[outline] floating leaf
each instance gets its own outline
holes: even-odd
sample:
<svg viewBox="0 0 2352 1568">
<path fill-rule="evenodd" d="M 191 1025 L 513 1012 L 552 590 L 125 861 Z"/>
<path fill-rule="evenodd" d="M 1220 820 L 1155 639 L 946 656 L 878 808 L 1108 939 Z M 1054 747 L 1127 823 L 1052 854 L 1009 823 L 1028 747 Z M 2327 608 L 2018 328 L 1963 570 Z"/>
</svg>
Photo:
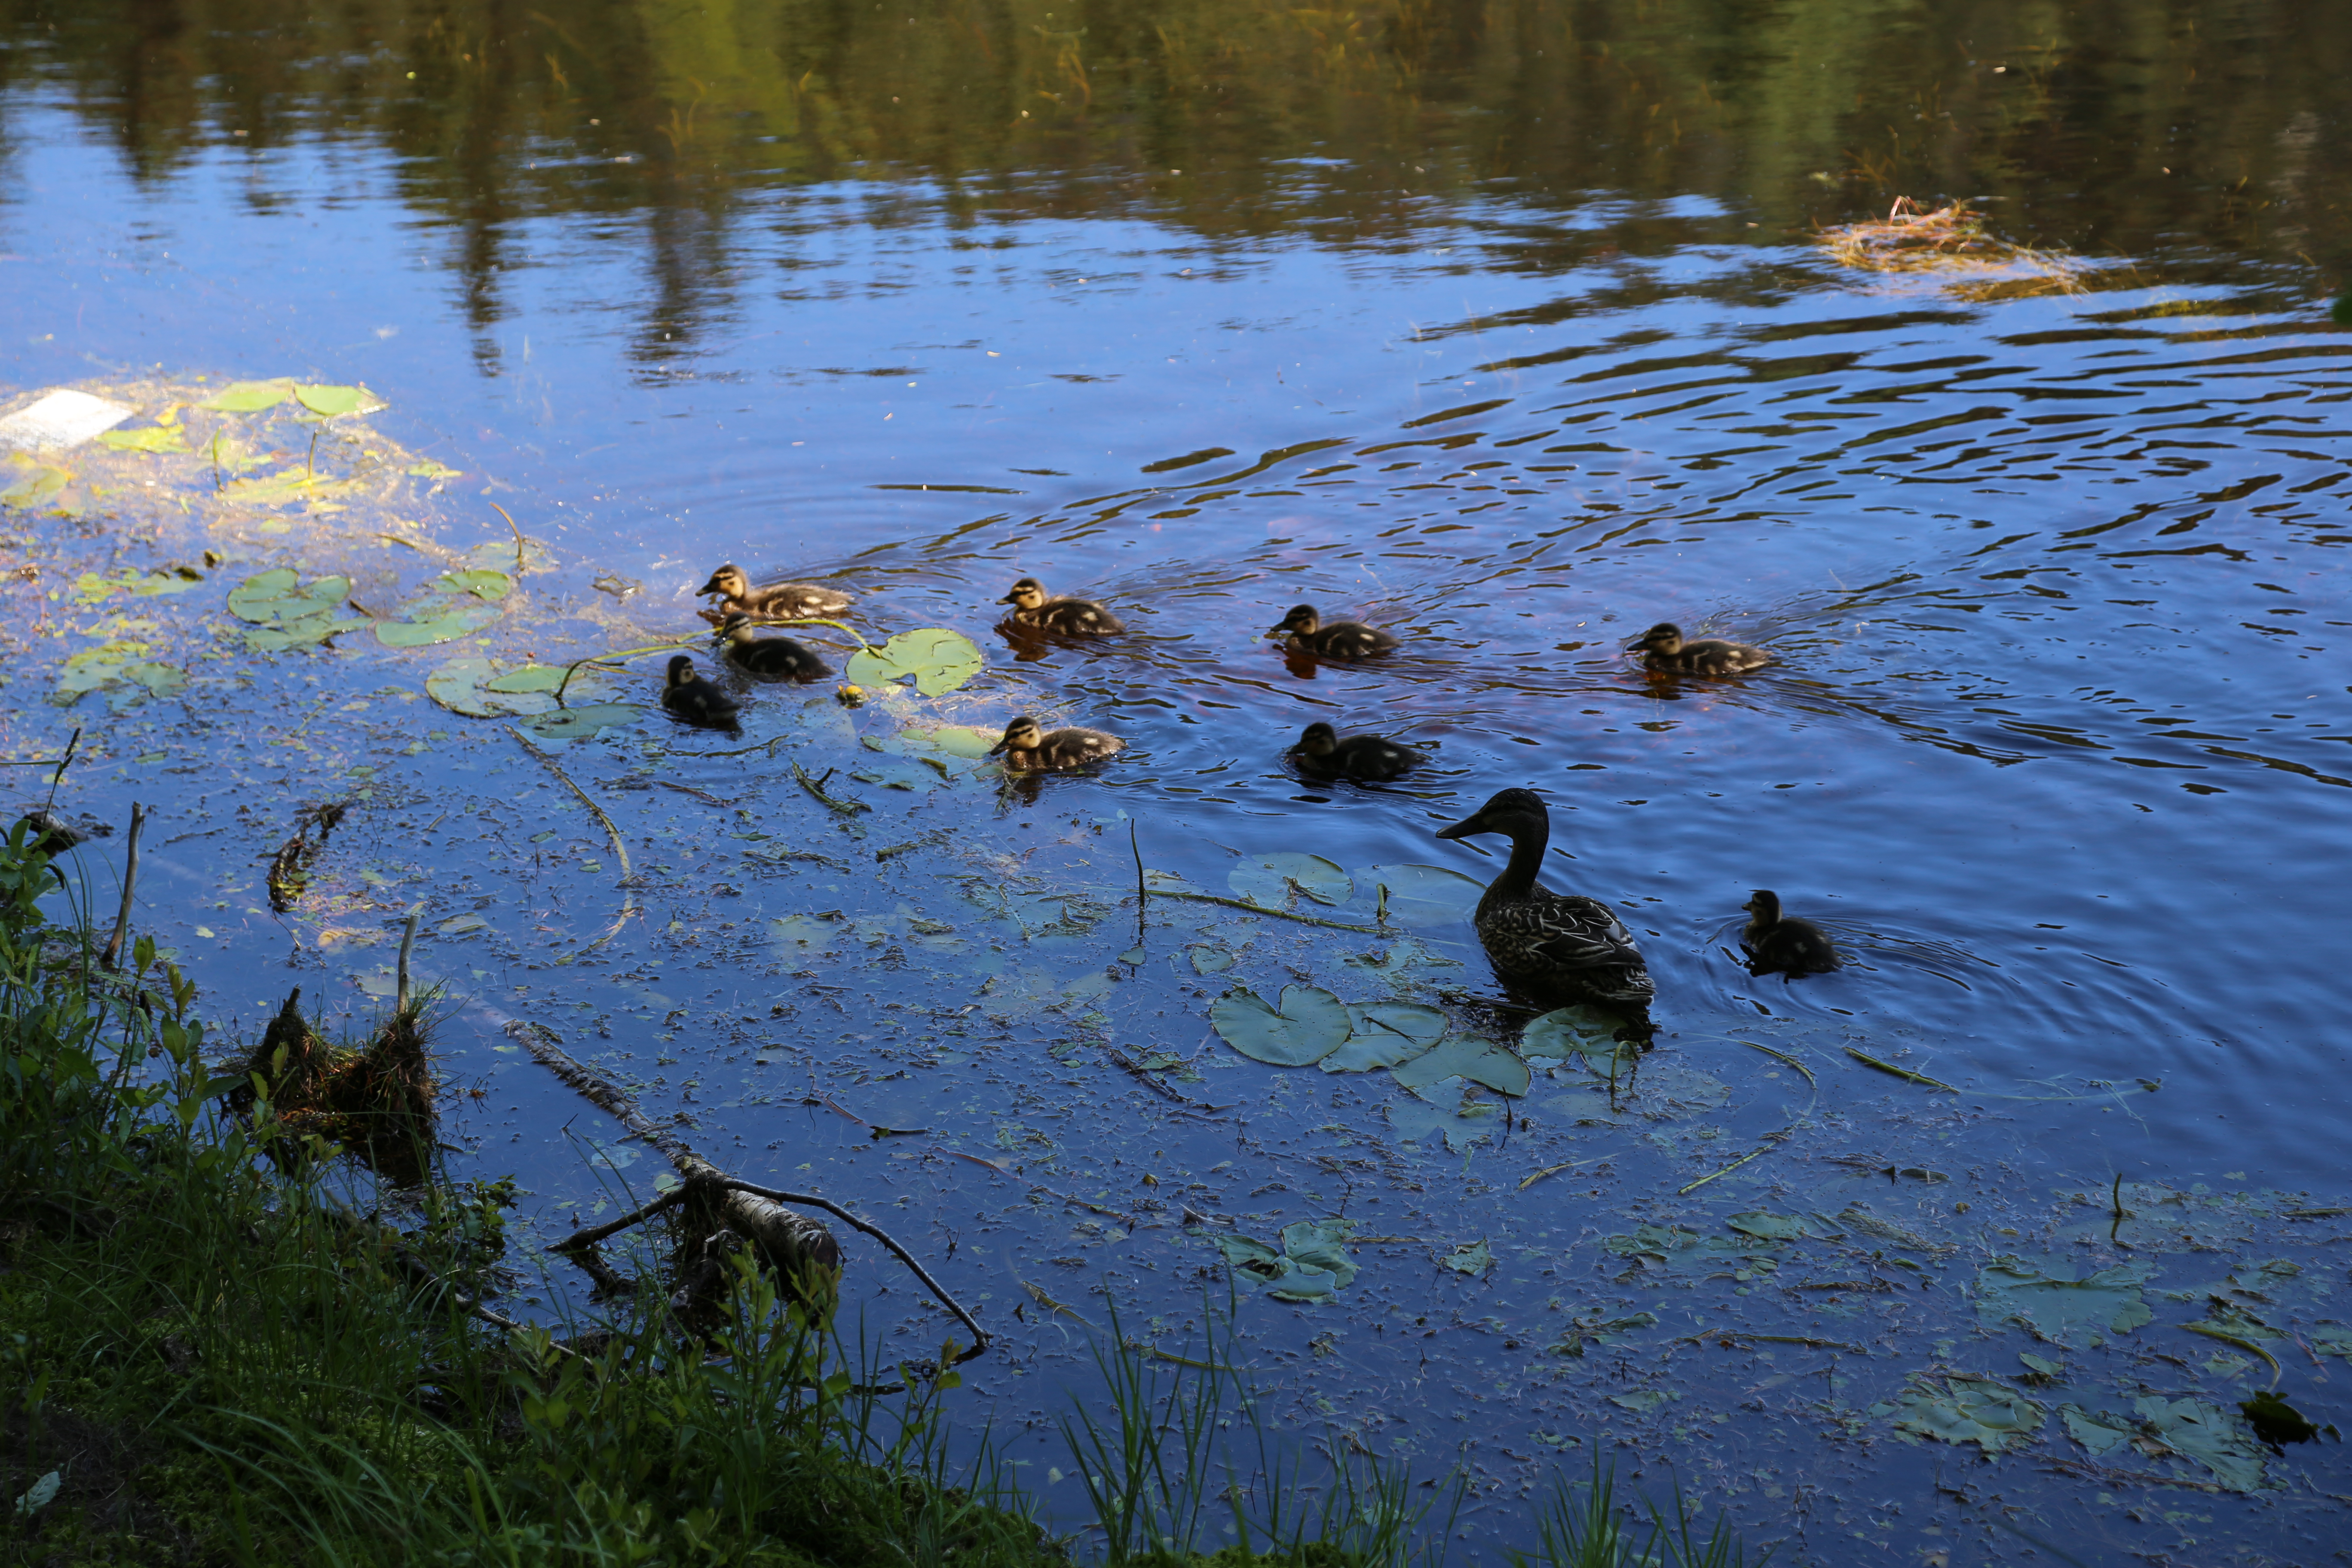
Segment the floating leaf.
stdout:
<svg viewBox="0 0 2352 1568">
<path fill-rule="evenodd" d="M 1433 1048 L 1391 1069 L 1394 1080 L 1407 1089 L 1418 1089 L 1454 1078 L 1468 1079 L 1511 1098 L 1524 1098 L 1530 1085 L 1530 1071 L 1527 1063 L 1507 1048 L 1491 1042 L 1465 1036 L 1446 1039 Z"/>
<path fill-rule="evenodd" d="M 1538 1016 L 1523 1028 L 1520 1047 L 1527 1058 L 1602 1058 L 1604 1066 L 1610 1057 L 1630 1061 L 1635 1052 L 1614 1038 L 1617 1026 L 1584 1005 L 1572 1005 Z"/>
<path fill-rule="evenodd" d="M 1385 1116 L 1402 1140 L 1418 1140 L 1440 1134 L 1451 1153 L 1462 1154 L 1493 1133 L 1496 1106 L 1492 1102 L 1458 1102 L 1456 1107 L 1435 1104 L 1418 1097 L 1391 1103 L 1384 1108 Z"/>
<path fill-rule="evenodd" d="M 533 733 L 542 740 L 567 741 L 591 738 L 604 729 L 635 721 L 645 712 L 640 706 L 624 703 L 594 703 L 549 711 L 525 721 Z"/>
<path fill-rule="evenodd" d="M 183 428 L 177 425 L 159 425 L 131 430 L 114 429 L 101 433 L 100 440 L 115 450 L 136 450 L 156 454 L 189 452 Z"/>
<path fill-rule="evenodd" d="M 2073 1404 L 2060 1407 L 2068 1432 L 2095 1456 L 2105 1457 L 2128 1446 L 2147 1453 L 2189 1458 L 2207 1468 L 2224 1489 L 2249 1493 L 2261 1488 L 2264 1461 L 2253 1430 L 2242 1415 L 2198 1399 L 2146 1395 L 2136 1399 L 2134 1416 L 2087 1411 Z"/>
<path fill-rule="evenodd" d="M 952 756 L 968 759 L 984 758 L 1000 737 L 997 733 L 966 726 L 950 724 L 925 728 L 908 728 L 904 736 L 911 743 L 926 746 Z"/>
<path fill-rule="evenodd" d="M 1873 1406 L 1874 1414 L 1900 1414 L 1894 1424 L 1897 1430 L 1952 1444 L 1976 1443 L 1989 1457 L 2021 1444 L 2044 1423 L 2043 1406 L 1998 1383 L 1983 1378 L 1952 1376 L 1939 1388 L 1934 1380 L 1924 1380 L 1906 1389 L 1892 1404 Z"/>
<path fill-rule="evenodd" d="M 454 917 L 440 923 L 436 928 L 438 934 L 446 937 L 455 937 L 472 933 L 487 928 L 488 922 L 478 915 L 469 913 Z"/>
<path fill-rule="evenodd" d="M 0 493 L 0 506 L 20 509 L 29 509 L 53 500 L 63 491 L 71 477 L 66 470 L 46 465 L 34 465 L 17 483 Z"/>
<path fill-rule="evenodd" d="M 404 471 L 408 476 L 434 479 L 446 479 L 463 477 L 463 471 L 448 468 L 436 459 L 426 458 L 410 466 Z"/>
<path fill-rule="evenodd" d="M 236 413 L 256 412 L 277 405 L 292 395 L 293 388 L 289 381 L 280 380 L 236 383 L 224 389 L 200 406 L 209 410 Z"/>
<path fill-rule="evenodd" d="M 1210 1019 L 1215 1031 L 1242 1055 L 1274 1066 L 1298 1067 L 1315 1063 L 1340 1047 L 1348 1039 L 1350 1028 L 1347 1008 L 1336 996 L 1319 988 L 1294 985 L 1284 988 L 1278 1011 L 1247 990 L 1232 991 L 1211 1005 Z"/>
<path fill-rule="evenodd" d="M 110 688 L 120 689 L 112 705 L 117 711 L 149 696 L 172 698 L 186 689 L 188 678 L 176 667 L 144 658 L 151 650 L 148 644 L 131 639 L 115 639 L 68 657 L 51 700 L 68 707 L 87 692 Z"/>
<path fill-rule="evenodd" d="M 1244 859 L 1228 875 L 1228 885 L 1238 897 L 1272 908 L 1287 908 L 1292 888 L 1325 906 L 1343 903 L 1352 892 L 1352 879 L 1338 864 L 1318 856 L 1294 852 L 1280 852 Z"/>
<path fill-rule="evenodd" d="M 1975 1289 L 1979 1321 L 1991 1327 L 2015 1321 L 2028 1325 L 2045 1341 L 2072 1345 L 2076 1331 L 2087 1331 L 2087 1343 L 2103 1343 L 2100 1331 L 2121 1333 L 2149 1322 L 2153 1314 L 2142 1299 L 2141 1289 L 2153 1267 L 2146 1263 L 2121 1264 L 2076 1279 L 2045 1272 L 2042 1267 L 2012 1256 L 1994 1258 L 1979 1271 Z"/>
<path fill-rule="evenodd" d="M 1655 1327 L 1660 1321 L 1654 1313 L 1644 1311 L 1612 1319 L 1578 1318 L 1567 1326 L 1559 1342 L 1551 1347 L 1551 1354 L 1581 1357 L 1588 1345 L 1614 1343 L 1640 1330 Z"/>
<path fill-rule="evenodd" d="M 862 649 L 848 659 L 845 678 L 854 685 L 882 686 L 911 679 L 921 695 L 935 697 L 958 689 L 974 678 L 984 666 L 980 649 L 969 637 L 950 629 L 932 627 L 908 631 L 892 637 L 877 648 Z"/>
<path fill-rule="evenodd" d="M 1474 1243 L 1458 1245 L 1439 1261 L 1445 1268 L 1465 1275 L 1475 1277 L 1488 1271 L 1494 1266 L 1494 1259 L 1487 1241 L 1483 1238 Z"/>
<path fill-rule="evenodd" d="M 1448 1025 L 1444 1015 L 1435 1008 L 1408 1004 L 1378 1004 L 1349 1006 L 1351 1036 L 1339 1049 L 1321 1060 L 1320 1067 L 1329 1072 L 1357 1072 L 1395 1067 L 1427 1052 L 1443 1037 Z"/>
<path fill-rule="evenodd" d="M 469 636 L 498 619 L 500 608 L 467 594 L 428 595 L 404 606 L 399 619 L 377 621 L 374 627 L 379 640 L 386 646 L 400 647 L 429 646 Z"/>
<path fill-rule="evenodd" d="M 1726 1222 L 1732 1229 L 1761 1240 L 1778 1242 L 1811 1238 L 1836 1238 L 1843 1234 L 1831 1222 L 1813 1215 L 1777 1215 L 1762 1210 L 1730 1215 Z"/>
<path fill-rule="evenodd" d="M 317 415 L 329 417 L 351 414 L 359 410 L 369 396 L 362 387 L 326 384 L 297 385 L 293 388 L 294 394 L 303 406 Z"/>
<path fill-rule="evenodd" d="M 350 579 L 341 576 L 321 577 L 306 587 L 300 585 L 297 571 L 281 568 L 261 573 L 229 590 L 226 607 L 240 619 L 261 625 L 281 624 L 330 614 L 342 604 L 352 591 Z"/>
<path fill-rule="evenodd" d="M 79 574 L 74 586 L 77 598 L 85 603 L 95 603 L 118 594 L 142 596 L 184 593 L 205 580 L 203 574 L 188 567 L 176 567 L 166 570 L 144 574 L 127 569 L 107 576 L 87 572 Z"/>
<path fill-rule="evenodd" d="M 513 587 L 513 580 L 507 573 L 498 570 L 475 568 L 445 573 L 436 582 L 436 585 L 454 593 L 467 593 L 487 602 L 504 599 Z"/>
<path fill-rule="evenodd" d="M 1609 1396 L 1610 1402 L 1638 1415 L 1652 1415 L 1679 1396 L 1678 1391 L 1655 1389 L 1637 1391 L 1624 1394 Z"/>
<path fill-rule="evenodd" d="M 1458 872 L 1432 865 L 1372 865 L 1359 874 L 1386 890 L 1385 917 L 1391 924 L 1414 928 L 1446 924 L 1469 919 L 1485 891 L 1485 884 Z"/>
<path fill-rule="evenodd" d="M 500 673 L 486 659 L 464 657 L 444 662 L 426 678 L 426 690 L 436 702 L 453 711 L 475 717 L 525 716 L 545 713 L 555 707 L 553 693 L 565 677 L 560 666 L 527 665 Z M 598 693 L 593 671 L 583 670 L 572 682 L 566 695 L 585 700 Z"/>
<path fill-rule="evenodd" d="M 1218 1236 L 1213 1239 L 1234 1271 L 1255 1278 L 1275 1299 L 1303 1302 L 1323 1302 L 1353 1279 L 1360 1269 L 1344 1250 L 1344 1241 L 1356 1228 L 1353 1221 L 1337 1217 L 1318 1221 L 1300 1221 L 1284 1227 L 1281 1249 L 1239 1236 Z"/>
</svg>

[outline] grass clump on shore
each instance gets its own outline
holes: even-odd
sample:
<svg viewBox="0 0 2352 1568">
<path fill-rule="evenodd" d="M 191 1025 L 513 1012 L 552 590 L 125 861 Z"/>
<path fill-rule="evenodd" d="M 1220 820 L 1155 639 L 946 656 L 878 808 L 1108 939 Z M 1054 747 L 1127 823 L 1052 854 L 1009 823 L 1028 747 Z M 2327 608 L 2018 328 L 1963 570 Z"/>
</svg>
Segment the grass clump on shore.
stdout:
<svg viewBox="0 0 2352 1568">
<path fill-rule="evenodd" d="M 125 969 L 106 970 L 86 931 L 51 924 L 37 901 L 58 880 L 21 826 L 0 850 L 0 1562 L 73 1564 L 828 1565 L 855 1568 L 1049 1568 L 1078 1559 L 1162 1568 L 1353 1568 L 1433 1560 L 1444 1544 L 1402 1474 L 1381 1466 L 1306 1478 L 1258 1422 L 1255 1398 L 1213 1346 L 1198 1375 L 1161 1373 L 1116 1337 L 1102 1357 L 1110 1395 L 1106 1421 L 1078 1413 L 1065 1431 L 1100 1522 L 1073 1541 L 1048 1536 L 988 1456 L 951 1475 L 943 1400 L 958 1383 L 953 1371 L 901 1368 L 899 1391 L 852 1363 L 828 1324 L 742 1255 L 717 1310 L 686 1331 L 656 1287 L 616 1304 L 610 1323 L 567 1338 L 506 1320 L 482 1304 L 503 1286 L 505 1183 L 449 1181 L 423 1149 L 401 1155 L 375 1131 L 345 1146 L 382 1173 L 421 1173 L 408 1188 L 380 1187 L 336 1159 L 331 1116 L 277 1113 L 270 1094 L 299 1079 L 362 1071 L 365 1055 L 320 1042 L 291 1005 L 231 1072 L 209 1068 L 191 984 L 142 938 Z M 1658 1516 L 1638 1542 L 1598 1473 L 1594 1490 L 1561 1493 L 1523 1566 L 1623 1568 L 1738 1562 L 1723 1531 L 1701 1542 Z M 423 1050 L 417 1016 L 402 1007 L 389 1031 L 403 1060 Z M 1227 1430 L 1255 1444 L 1235 1460 Z"/>
</svg>

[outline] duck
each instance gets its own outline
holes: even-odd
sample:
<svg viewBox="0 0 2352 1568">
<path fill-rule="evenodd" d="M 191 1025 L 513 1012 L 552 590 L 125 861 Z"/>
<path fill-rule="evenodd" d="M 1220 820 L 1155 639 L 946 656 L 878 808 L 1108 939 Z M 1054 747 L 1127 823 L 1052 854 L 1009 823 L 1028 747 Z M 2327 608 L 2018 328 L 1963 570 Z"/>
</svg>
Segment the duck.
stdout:
<svg viewBox="0 0 2352 1568">
<path fill-rule="evenodd" d="M 1012 720 L 988 755 L 1003 755 L 1004 767 L 1020 773 L 1069 768 L 1104 760 L 1125 749 L 1126 742 L 1107 732 L 1071 726 L 1045 732 L 1034 717 L 1024 715 Z"/>
<path fill-rule="evenodd" d="M 1316 608 L 1308 604 L 1293 606 L 1282 622 L 1269 630 L 1269 636 L 1287 633 L 1286 650 L 1342 659 L 1358 659 L 1386 654 L 1400 646 L 1397 637 L 1384 631 L 1356 622 L 1341 621 L 1324 626 Z"/>
<path fill-rule="evenodd" d="M 1067 635 L 1088 636 L 1110 636 L 1124 633 L 1124 625 L 1099 603 L 1078 597 L 1049 597 L 1041 583 L 1034 577 L 1023 577 L 999 602 L 1015 606 L 1006 619 L 1016 625 Z"/>
<path fill-rule="evenodd" d="M 1549 892 L 1537 882 L 1550 832 L 1548 810 L 1540 796 L 1529 789 L 1509 788 L 1494 795 L 1475 814 L 1436 833 L 1442 840 L 1499 833 L 1513 843 L 1508 863 L 1485 891 L 1474 914 L 1474 926 L 1497 973 L 1533 990 L 1559 992 L 1602 1003 L 1631 1016 L 1616 1037 L 1646 1042 L 1654 1031 L 1647 1014 L 1655 987 L 1631 933 L 1608 906 L 1586 896 Z"/>
<path fill-rule="evenodd" d="M 1727 641 L 1709 639 L 1685 643 L 1681 628 L 1673 622 L 1657 623 L 1629 646 L 1625 651 L 1643 653 L 1647 666 L 1655 670 L 1709 676 L 1738 675 L 1771 662 L 1772 656 L 1764 649 Z"/>
<path fill-rule="evenodd" d="M 850 608 L 850 597 L 815 584 L 786 583 L 754 587 L 740 568 L 732 563 L 721 565 L 696 593 L 720 596 L 715 610 L 702 612 L 714 621 L 730 613 L 766 618 L 798 618 L 838 616 Z"/>
<path fill-rule="evenodd" d="M 720 625 L 721 654 L 730 665 L 751 675 L 810 679 L 829 676 L 831 669 L 816 653 L 800 642 L 788 637 L 760 637 L 754 633 L 758 623 L 746 614 L 730 614 Z"/>
<path fill-rule="evenodd" d="M 1385 781 L 1399 777 L 1425 760 L 1422 752 L 1375 735 L 1355 735 L 1341 740 L 1330 724 L 1318 721 L 1307 727 L 1292 753 L 1301 772 L 1318 778 Z"/>
<path fill-rule="evenodd" d="M 1784 916 L 1776 892 L 1757 889 L 1743 907 L 1752 917 L 1740 934 L 1740 944 L 1748 955 L 1750 974 L 1783 973 L 1785 984 L 1796 977 L 1834 972 L 1842 965 L 1833 945 L 1821 927 L 1811 921 Z"/>
<path fill-rule="evenodd" d="M 669 659 L 662 706 L 675 716 L 697 725 L 717 728 L 732 728 L 737 722 L 739 705 L 714 684 L 697 674 L 691 658 L 681 654 Z"/>
</svg>

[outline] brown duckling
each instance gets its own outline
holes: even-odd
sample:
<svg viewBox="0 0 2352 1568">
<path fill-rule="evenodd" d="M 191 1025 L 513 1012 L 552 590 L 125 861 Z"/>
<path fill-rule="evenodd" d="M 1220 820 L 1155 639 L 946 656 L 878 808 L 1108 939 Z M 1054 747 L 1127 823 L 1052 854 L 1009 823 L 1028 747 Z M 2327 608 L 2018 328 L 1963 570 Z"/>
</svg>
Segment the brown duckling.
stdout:
<svg viewBox="0 0 2352 1568">
<path fill-rule="evenodd" d="M 1785 983 L 1798 976 L 1835 972 L 1841 963 L 1832 942 L 1822 929 L 1811 921 L 1783 916 L 1776 892 L 1757 889 L 1744 907 L 1753 917 L 1740 934 L 1741 947 L 1748 953 L 1750 974 L 1783 973 Z"/>
<path fill-rule="evenodd" d="M 1314 605 L 1301 605 L 1293 607 L 1279 625 L 1270 629 L 1268 635 L 1288 634 L 1285 646 L 1288 652 L 1311 654 L 1331 658 L 1358 659 L 1386 654 L 1399 647 L 1398 638 L 1384 631 L 1360 623 L 1344 621 L 1323 625 Z"/>
<path fill-rule="evenodd" d="M 1505 834 L 1513 843 L 1508 863 L 1482 896 L 1474 916 L 1475 928 L 1497 973 L 1533 989 L 1569 994 L 1598 1001 L 1630 1016 L 1631 1021 L 1618 1037 L 1646 1040 L 1652 1032 L 1648 1013 L 1654 985 L 1631 934 L 1612 910 L 1594 898 L 1546 891 L 1537 880 L 1549 841 L 1549 815 L 1542 799 L 1530 790 L 1515 788 L 1498 792 L 1473 816 L 1437 832 L 1440 838 L 1455 839 L 1484 834 Z"/>
<path fill-rule="evenodd" d="M 1292 753 L 1301 772 L 1320 779 L 1393 780 L 1426 760 L 1421 752 L 1374 735 L 1356 735 L 1339 739 L 1331 724 L 1318 721 L 1307 727 Z"/>
<path fill-rule="evenodd" d="M 1003 756 L 1005 768 L 1022 772 L 1055 770 L 1074 767 L 1107 759 L 1125 748 L 1126 742 L 1106 732 L 1074 726 L 1044 732 L 1034 717 L 1024 715 L 1009 722 L 1001 740 L 987 754 Z"/>
<path fill-rule="evenodd" d="M 1625 651 L 1643 653 L 1647 666 L 1652 669 L 1707 676 L 1724 676 L 1743 673 L 1771 662 L 1771 655 L 1764 649 L 1727 641 L 1711 639 L 1685 642 L 1678 625 L 1659 622 L 1629 646 Z"/>
<path fill-rule="evenodd" d="M 661 698 L 663 707 L 675 716 L 693 724 L 716 728 L 733 728 L 737 722 L 738 704 L 714 684 L 696 674 L 691 658 L 679 654 L 669 660 L 666 686 Z"/>
<path fill-rule="evenodd" d="M 716 610 L 704 612 L 714 619 L 730 614 L 784 619 L 837 616 L 850 608 L 851 598 L 834 590 L 812 584 L 787 583 L 754 587 L 739 566 L 730 563 L 720 566 L 697 594 L 720 596 Z"/>
<path fill-rule="evenodd" d="M 1088 636 L 1119 635 L 1126 630 L 1122 623 L 1101 605 L 1087 599 L 1068 596 L 1049 597 L 1037 578 L 1022 577 L 1000 602 L 1015 606 L 1006 618 L 1014 625 L 1066 635 Z"/>
<path fill-rule="evenodd" d="M 830 675 L 830 668 L 816 653 L 794 638 L 784 637 L 761 637 L 756 635 L 757 621 L 740 613 L 729 615 L 720 626 L 720 653 L 731 666 L 751 675 L 807 680 Z"/>
</svg>

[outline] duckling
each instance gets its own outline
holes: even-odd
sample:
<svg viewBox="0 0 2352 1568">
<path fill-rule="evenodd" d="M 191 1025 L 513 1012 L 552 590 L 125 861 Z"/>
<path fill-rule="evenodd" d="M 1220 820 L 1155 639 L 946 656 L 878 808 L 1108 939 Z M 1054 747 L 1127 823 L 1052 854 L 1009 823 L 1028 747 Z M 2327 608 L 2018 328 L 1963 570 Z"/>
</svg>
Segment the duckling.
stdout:
<svg viewBox="0 0 2352 1568">
<path fill-rule="evenodd" d="M 703 612 L 714 619 L 730 613 L 782 619 L 836 616 L 850 608 L 850 597 L 814 584 L 787 583 L 754 587 L 739 566 L 730 563 L 720 566 L 697 594 L 720 595 L 716 612 Z"/>
<path fill-rule="evenodd" d="M 1269 630 L 1268 636 L 1287 633 L 1286 650 L 1335 658 L 1358 659 L 1386 654 L 1399 647 L 1398 638 L 1384 631 L 1355 622 L 1341 621 L 1324 626 L 1314 605 L 1301 605 L 1293 607 L 1281 623 Z"/>
<path fill-rule="evenodd" d="M 1750 974 L 1783 973 L 1785 983 L 1798 976 L 1831 973 L 1840 968 L 1840 961 L 1829 936 L 1814 922 L 1783 916 L 1776 892 L 1758 889 L 1744 907 L 1753 916 L 1740 935 L 1741 947 L 1748 953 Z"/>
<path fill-rule="evenodd" d="M 720 625 L 721 652 L 728 662 L 744 672 L 761 676 L 812 679 L 830 675 L 830 668 L 818 655 L 799 641 L 786 637 L 761 637 L 755 635 L 756 623 L 748 615 L 730 614 Z"/>
<path fill-rule="evenodd" d="M 1375 735 L 1356 735 L 1341 740 L 1329 723 L 1318 722 L 1307 726 L 1292 753 L 1302 773 L 1322 779 L 1393 780 L 1425 760 L 1420 752 Z"/>
<path fill-rule="evenodd" d="M 1014 624 L 1066 635 L 1096 636 L 1119 635 L 1126 629 L 1121 622 L 1100 604 L 1078 597 L 1048 597 L 1038 579 L 1024 576 L 1000 602 L 1016 606 L 1006 618 Z"/>
<path fill-rule="evenodd" d="M 714 684 L 696 674 L 691 658 L 679 654 L 669 660 L 666 685 L 661 700 L 666 710 L 690 723 L 713 728 L 733 728 L 737 721 L 738 705 Z"/>
<path fill-rule="evenodd" d="M 1564 992 L 1612 1005 L 1632 1016 L 1617 1037 L 1646 1041 L 1653 1031 L 1647 1012 L 1654 994 L 1654 983 L 1628 930 L 1609 907 L 1589 897 L 1547 892 L 1536 881 L 1549 840 L 1549 813 L 1541 798 L 1529 789 L 1501 790 L 1471 816 L 1437 832 L 1438 838 L 1457 839 L 1483 834 L 1503 834 L 1513 842 L 1508 862 L 1483 896 L 1473 917 L 1475 928 L 1497 973 L 1531 988 Z"/>
<path fill-rule="evenodd" d="M 1722 640 L 1685 641 L 1680 627 L 1673 623 L 1658 623 L 1628 647 L 1626 651 L 1644 653 L 1646 665 L 1653 669 L 1708 676 L 1723 676 L 1743 673 L 1771 662 L 1772 656 L 1764 649 Z"/>
<path fill-rule="evenodd" d="M 1126 748 L 1125 741 L 1102 731 L 1073 726 L 1043 732 L 1035 718 L 1024 715 L 1013 720 L 1006 727 L 1002 739 L 987 754 L 1003 756 L 1005 768 L 1022 772 L 1052 770 L 1078 766 L 1105 759 Z"/>
</svg>

